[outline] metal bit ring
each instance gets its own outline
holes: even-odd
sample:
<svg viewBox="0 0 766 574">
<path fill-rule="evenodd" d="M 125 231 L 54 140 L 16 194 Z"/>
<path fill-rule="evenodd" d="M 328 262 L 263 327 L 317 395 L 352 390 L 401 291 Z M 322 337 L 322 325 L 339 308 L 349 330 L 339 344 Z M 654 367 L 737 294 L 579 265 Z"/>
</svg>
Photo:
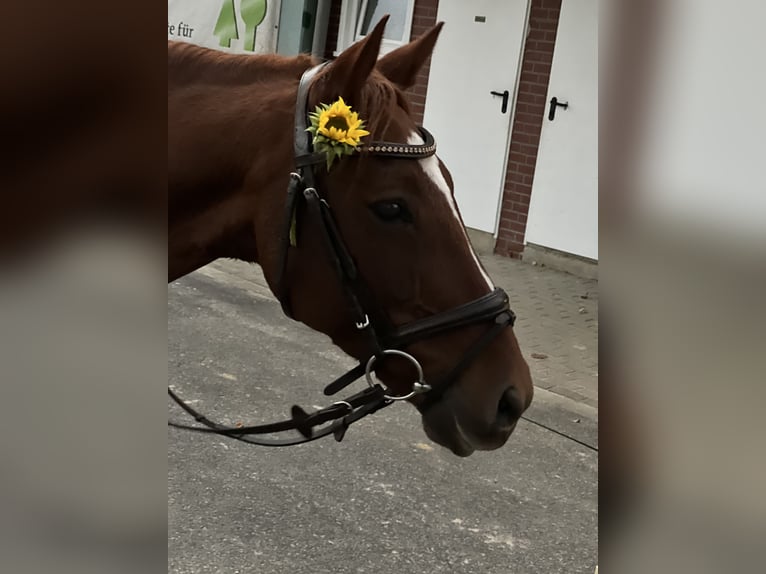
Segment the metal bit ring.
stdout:
<svg viewBox="0 0 766 574">
<path fill-rule="evenodd" d="M 405 395 L 399 396 L 384 395 L 387 400 L 398 401 L 408 400 L 417 395 L 430 391 L 431 387 L 425 382 L 422 368 L 419 362 L 411 355 L 402 351 L 394 349 L 388 349 L 382 351 L 380 355 L 373 356 L 368 360 L 365 371 L 365 377 L 369 386 L 374 388 L 375 384 L 372 378 L 372 367 L 379 356 L 392 355 L 396 355 L 404 358 L 410 361 L 416 368 L 418 375 L 418 379 L 413 383 L 411 392 Z"/>
</svg>

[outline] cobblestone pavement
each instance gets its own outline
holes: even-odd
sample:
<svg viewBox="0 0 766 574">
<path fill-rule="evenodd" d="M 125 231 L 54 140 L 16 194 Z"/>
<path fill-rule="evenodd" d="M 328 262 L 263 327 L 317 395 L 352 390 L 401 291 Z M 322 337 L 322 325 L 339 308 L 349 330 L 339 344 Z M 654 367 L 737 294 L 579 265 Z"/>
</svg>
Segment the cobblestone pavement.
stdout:
<svg viewBox="0 0 766 574">
<path fill-rule="evenodd" d="M 482 262 L 493 281 L 508 292 L 517 320 L 515 330 L 521 347 L 530 365 L 535 385 L 593 407 L 598 407 L 598 281 L 582 278 L 560 271 L 494 255 L 481 256 Z"/>
</svg>

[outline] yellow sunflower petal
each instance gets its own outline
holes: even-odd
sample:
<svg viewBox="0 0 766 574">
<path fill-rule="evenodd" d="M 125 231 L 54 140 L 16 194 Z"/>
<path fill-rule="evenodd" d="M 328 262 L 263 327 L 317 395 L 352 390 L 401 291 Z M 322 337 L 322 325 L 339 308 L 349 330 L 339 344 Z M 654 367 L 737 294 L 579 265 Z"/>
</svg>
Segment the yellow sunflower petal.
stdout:
<svg viewBox="0 0 766 574">
<path fill-rule="evenodd" d="M 323 104 L 317 108 L 317 112 L 311 115 L 311 121 L 315 136 L 315 143 L 321 144 L 328 153 L 328 170 L 330 166 L 331 160 L 344 154 L 352 153 L 359 144 L 362 137 L 370 135 L 369 131 L 363 128 L 365 122 L 359 118 L 359 114 L 351 109 L 341 96 L 331 104 Z M 346 146 L 345 150 L 339 152 L 339 146 Z M 317 140 L 317 136 L 322 136 L 324 140 Z"/>
</svg>

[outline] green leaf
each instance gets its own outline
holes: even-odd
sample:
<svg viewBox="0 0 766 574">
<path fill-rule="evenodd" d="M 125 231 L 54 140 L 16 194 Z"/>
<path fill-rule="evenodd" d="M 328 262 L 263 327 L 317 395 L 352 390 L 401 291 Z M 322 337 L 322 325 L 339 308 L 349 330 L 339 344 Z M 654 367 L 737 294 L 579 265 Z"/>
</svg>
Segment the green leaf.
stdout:
<svg viewBox="0 0 766 574">
<path fill-rule="evenodd" d="M 255 51 L 255 46 L 256 28 L 264 20 L 267 9 L 267 0 L 240 0 L 240 5 L 241 17 L 245 24 L 245 34 L 244 49 L 251 51 Z"/>
<path fill-rule="evenodd" d="M 231 47 L 231 43 L 232 39 L 239 39 L 237 27 L 236 18 L 233 0 L 224 0 L 221 7 L 217 21 L 214 28 L 214 35 L 218 37 L 220 46 L 225 47 Z"/>
</svg>

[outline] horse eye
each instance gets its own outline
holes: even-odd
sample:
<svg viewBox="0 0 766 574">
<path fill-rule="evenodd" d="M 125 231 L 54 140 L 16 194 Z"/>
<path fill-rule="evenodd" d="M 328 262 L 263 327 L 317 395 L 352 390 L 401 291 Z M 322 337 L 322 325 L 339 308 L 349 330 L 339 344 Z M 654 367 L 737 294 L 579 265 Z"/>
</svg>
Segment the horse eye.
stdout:
<svg viewBox="0 0 766 574">
<path fill-rule="evenodd" d="M 410 214 L 405 204 L 401 201 L 382 201 L 369 205 L 374 214 L 381 220 L 385 222 L 390 222 L 399 221 L 410 222 L 412 219 Z"/>
</svg>

